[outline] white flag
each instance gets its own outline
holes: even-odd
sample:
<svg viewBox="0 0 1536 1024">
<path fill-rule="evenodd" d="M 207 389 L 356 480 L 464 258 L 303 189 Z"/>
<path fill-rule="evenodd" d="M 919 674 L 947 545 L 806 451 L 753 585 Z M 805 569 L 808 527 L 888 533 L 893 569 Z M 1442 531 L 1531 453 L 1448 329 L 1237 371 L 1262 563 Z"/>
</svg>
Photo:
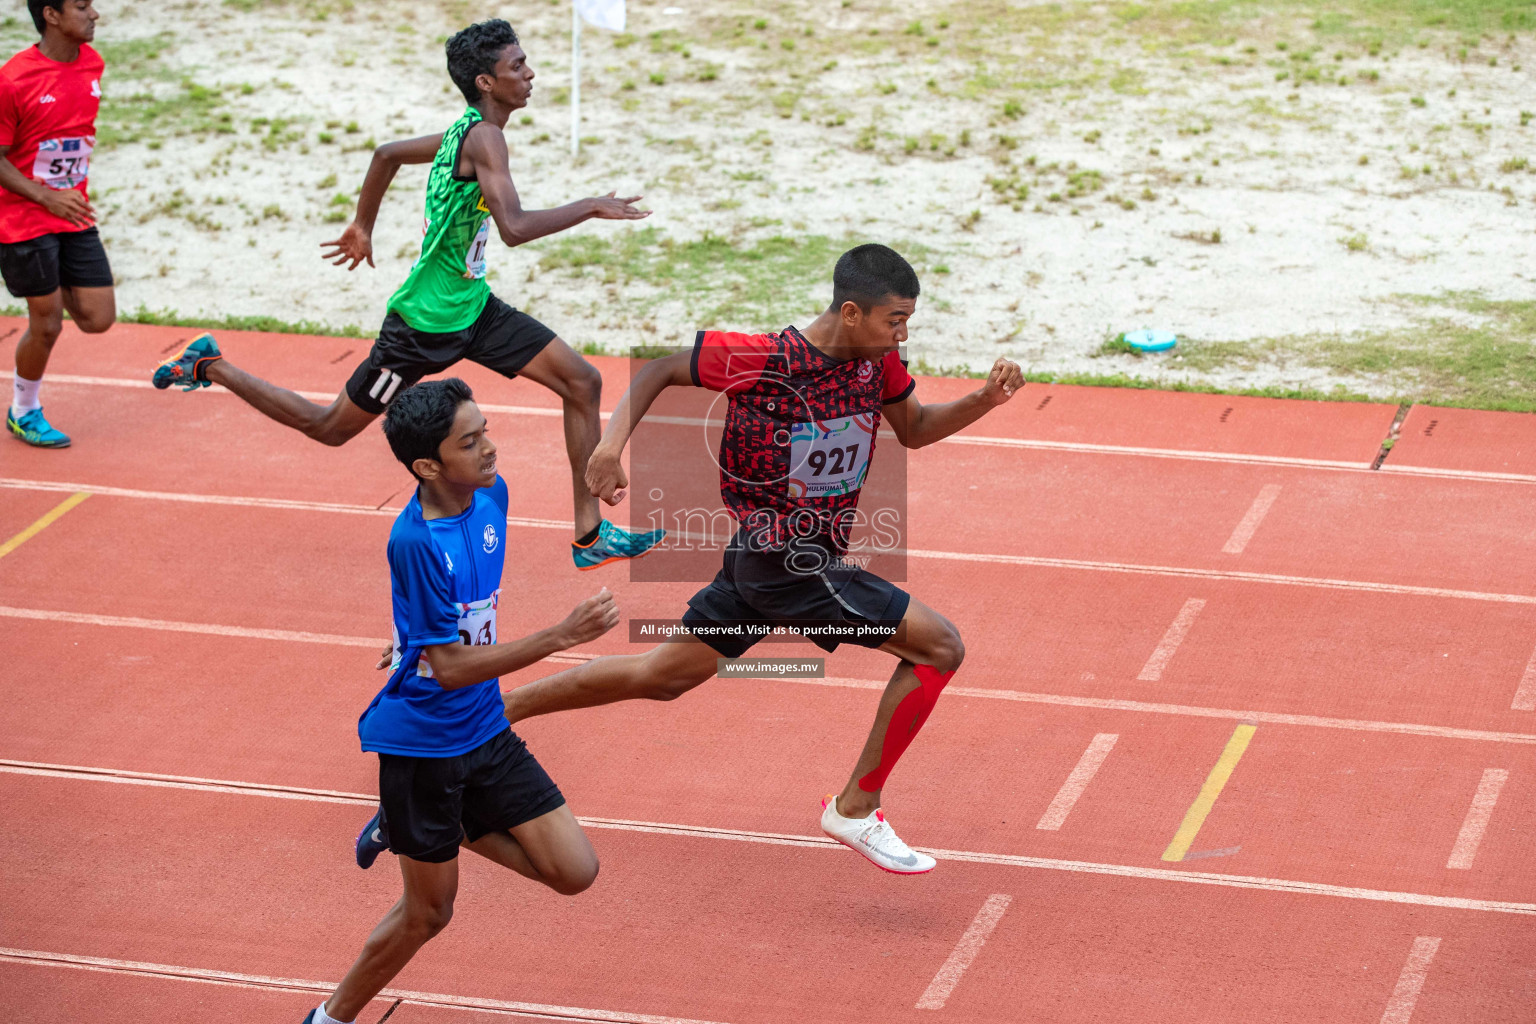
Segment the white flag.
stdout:
<svg viewBox="0 0 1536 1024">
<path fill-rule="evenodd" d="M 593 26 L 619 32 L 625 31 L 626 15 L 625 0 L 574 0 L 575 9 L 584 21 Z"/>
</svg>

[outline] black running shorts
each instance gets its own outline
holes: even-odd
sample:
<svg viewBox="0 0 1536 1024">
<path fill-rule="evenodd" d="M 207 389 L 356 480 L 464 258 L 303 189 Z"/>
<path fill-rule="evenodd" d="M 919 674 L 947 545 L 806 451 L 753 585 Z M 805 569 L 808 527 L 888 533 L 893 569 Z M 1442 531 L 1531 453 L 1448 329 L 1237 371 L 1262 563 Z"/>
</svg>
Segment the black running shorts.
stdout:
<svg viewBox="0 0 1536 1024">
<path fill-rule="evenodd" d="M 435 864 L 456 858 L 461 837 L 472 842 L 492 832 L 510 829 L 563 806 L 563 795 L 520 739 L 509 728 L 468 753 L 456 757 L 436 758 L 380 754 L 380 803 L 391 851 L 398 855 Z"/>
<path fill-rule="evenodd" d="M 464 359 L 512 378 L 557 335 L 549 327 L 491 295 L 478 319 L 465 330 L 445 333 L 418 332 L 393 311 L 387 315 L 368 358 L 357 367 L 345 387 L 349 400 L 368 413 L 380 414 L 399 391 Z"/>
<path fill-rule="evenodd" d="M 911 599 L 907 592 L 861 567 L 823 553 L 824 557 L 794 556 L 791 552 L 754 550 L 745 540 L 746 531 L 739 531 L 724 551 L 723 564 L 713 581 L 691 598 L 682 622 L 694 636 L 726 658 L 739 658 L 762 637 L 764 628 L 780 626 L 797 631 L 829 653 L 845 642 L 872 649 L 901 636 L 900 627 Z"/>
<path fill-rule="evenodd" d="M 40 297 L 52 294 L 61 287 L 79 288 L 114 287 L 113 275 L 97 228 L 93 226 L 80 231 L 47 234 L 18 243 L 0 244 L 0 273 L 9 292 L 16 298 Z"/>
</svg>

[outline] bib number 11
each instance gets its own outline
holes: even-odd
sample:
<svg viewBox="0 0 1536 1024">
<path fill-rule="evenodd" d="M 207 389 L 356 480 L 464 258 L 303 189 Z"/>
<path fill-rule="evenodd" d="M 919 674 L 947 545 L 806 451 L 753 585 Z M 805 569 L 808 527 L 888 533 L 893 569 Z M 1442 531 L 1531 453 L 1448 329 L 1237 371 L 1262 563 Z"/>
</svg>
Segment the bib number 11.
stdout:
<svg viewBox="0 0 1536 1024">
<path fill-rule="evenodd" d="M 485 278 L 487 271 L 487 265 L 485 256 L 489 237 L 489 219 L 483 221 L 478 231 L 471 242 L 465 256 L 465 278 L 472 279 Z"/>
</svg>

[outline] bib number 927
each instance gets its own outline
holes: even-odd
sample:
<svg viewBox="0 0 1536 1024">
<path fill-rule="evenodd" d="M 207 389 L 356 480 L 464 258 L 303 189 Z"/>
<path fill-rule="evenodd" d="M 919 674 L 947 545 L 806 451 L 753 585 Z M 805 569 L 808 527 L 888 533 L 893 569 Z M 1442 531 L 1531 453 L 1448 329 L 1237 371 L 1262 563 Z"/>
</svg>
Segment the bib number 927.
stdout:
<svg viewBox="0 0 1536 1024">
<path fill-rule="evenodd" d="M 857 492 L 862 486 L 867 470 L 877 422 L 876 417 L 867 414 L 837 419 L 793 423 L 790 433 L 790 469 L 788 481 L 789 495 L 794 498 L 812 498 Z"/>
</svg>

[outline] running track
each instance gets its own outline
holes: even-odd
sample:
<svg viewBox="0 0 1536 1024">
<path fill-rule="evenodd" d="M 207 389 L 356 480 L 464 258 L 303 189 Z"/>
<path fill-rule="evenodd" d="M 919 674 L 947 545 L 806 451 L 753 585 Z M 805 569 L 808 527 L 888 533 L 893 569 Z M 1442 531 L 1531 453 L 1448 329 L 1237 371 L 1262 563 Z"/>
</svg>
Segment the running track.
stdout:
<svg viewBox="0 0 1536 1024">
<path fill-rule="evenodd" d="M 1396 408 L 1033 385 L 959 439 L 908 456 L 908 588 L 960 625 L 969 659 L 888 788 L 888 811 L 906 838 L 942 858 L 922 879 L 887 877 L 819 836 L 818 798 L 843 782 L 890 664 L 872 652 L 838 651 L 825 681 L 716 681 L 672 705 L 622 705 L 527 722 L 522 731 L 588 825 L 604 869 L 588 894 L 562 899 L 468 856 L 455 921 L 359 1020 L 459 1024 L 491 1019 L 758 1022 L 1518 1022 L 1536 1011 L 1536 417 L 1414 407 L 1382 468 L 1371 470 Z M 0 990 L 8 1021 L 295 1021 L 339 978 L 400 884 L 389 858 L 360 873 L 349 850 L 376 787 L 373 759 L 356 751 L 355 718 L 381 680 L 370 670 L 388 615 L 383 540 L 409 491 L 377 432 L 332 451 L 268 423 L 222 392 L 156 394 L 145 371 L 190 331 L 125 325 L 94 339 L 65 328 L 45 395 L 50 415 L 77 439 L 64 453 L 0 444 L 0 546 L 1 618 L 8 707 L 0 720 L 0 806 L 7 847 L 0 883 Z M 464 367 L 490 417 L 514 497 L 502 635 L 538 627 L 605 582 L 631 617 L 675 617 L 693 584 L 631 582 L 623 568 L 578 576 L 568 563 L 568 486 L 556 403 L 538 388 Z M 334 395 L 367 342 L 229 334 L 222 341 L 248 368 L 308 391 Z M 623 361 L 601 359 L 610 407 L 628 379 Z M 971 382 L 923 380 L 925 401 L 961 393 Z M 583 653 L 633 650 L 622 627 Z"/>
</svg>

